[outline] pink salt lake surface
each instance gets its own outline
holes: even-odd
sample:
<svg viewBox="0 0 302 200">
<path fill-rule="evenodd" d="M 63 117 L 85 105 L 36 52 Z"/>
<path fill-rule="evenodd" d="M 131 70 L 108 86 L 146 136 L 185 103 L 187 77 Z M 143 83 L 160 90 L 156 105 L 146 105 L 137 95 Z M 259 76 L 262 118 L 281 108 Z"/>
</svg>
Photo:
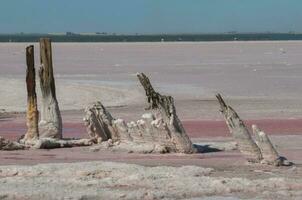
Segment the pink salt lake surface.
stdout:
<svg viewBox="0 0 302 200">
<path fill-rule="evenodd" d="M 245 160 L 240 153 L 236 151 L 228 152 L 220 152 L 188 155 L 170 154 L 162 155 L 130 154 L 125 152 L 118 153 L 114 153 L 106 151 L 96 152 L 91 152 L 82 148 L 72 148 L 68 149 L 41 150 L 27 151 L 0 152 L 0 164 L 32 164 L 54 162 L 68 162 L 91 161 L 99 160 L 121 162 L 140 164 L 149 166 L 168 165 L 172 166 L 195 165 L 206 167 L 215 167 L 220 168 L 221 166 L 233 168 L 235 166 L 244 165 Z M 197 139 L 201 142 L 203 137 L 208 141 L 219 137 L 225 138 L 226 141 L 230 141 L 229 134 L 224 121 L 198 120 L 200 121 L 183 121 L 184 126 L 192 140 Z M 268 120 L 249 120 L 245 122 L 249 126 L 252 124 L 256 123 L 271 135 L 302 135 L 301 125 L 302 121 L 301 119 L 289 120 L 279 120 L 275 119 L 271 120 L 267 119 Z M 0 135 L 6 138 L 14 140 L 24 133 L 26 129 L 24 120 L 0 121 Z M 64 138 L 70 138 L 72 137 L 79 138 L 87 137 L 85 128 L 81 122 L 68 122 L 64 123 Z M 283 149 L 281 153 L 291 160 L 295 160 L 296 163 L 302 162 L 301 154 L 302 150 L 289 150 Z"/>
<path fill-rule="evenodd" d="M 246 125 L 250 128 L 252 124 L 256 124 L 260 127 L 267 133 L 270 135 L 302 135 L 302 119 L 263 119 L 261 120 L 247 120 Z M 183 121 L 183 124 L 188 134 L 192 138 L 197 138 L 222 137 L 231 137 L 224 121 L 198 120 L 192 121 Z M 8 121 L 2 120 L 0 123 L 0 135 L 6 138 L 11 140 L 15 140 L 19 137 L 26 132 L 26 125 L 24 120 L 6 120 Z M 83 123 L 79 121 L 80 122 L 65 122 L 64 125 L 63 134 L 65 138 L 87 138 L 87 133 L 85 127 Z"/>
<path fill-rule="evenodd" d="M 123 106 L 118 113 L 114 113 L 114 117 L 137 119 L 143 113 L 144 93 L 140 87 L 134 74 L 138 72 L 144 72 L 149 76 L 156 89 L 165 94 L 172 95 L 175 99 L 178 113 L 188 134 L 192 139 L 215 138 L 223 137 L 230 140 L 226 125 L 219 113 L 219 107 L 214 97 L 217 92 L 222 93 L 228 103 L 232 105 L 249 127 L 255 123 L 268 134 L 282 136 L 292 135 L 301 136 L 302 129 L 302 42 L 221 42 L 173 43 L 70 43 L 53 44 L 53 55 L 59 102 L 61 110 L 81 110 L 86 103 L 91 101 L 91 94 L 96 94 L 95 99 L 101 100 L 105 105 L 116 106 Z M 238 152 L 219 152 L 203 154 L 185 155 L 144 155 L 123 153 L 119 154 L 106 152 L 85 152 L 79 148 L 65 149 L 7 152 L 0 152 L 0 164 L 33 164 L 43 162 L 67 162 L 93 160 L 102 160 L 121 161 L 149 165 L 157 165 L 161 164 L 172 165 L 192 164 L 201 165 L 233 165 L 244 160 Z M 16 44 L 0 43 L 0 108 L 9 111 L 24 111 L 26 104 L 26 98 L 24 77 L 25 73 L 25 48 L 28 44 L 22 43 Z M 0 136 L 13 140 L 25 133 L 26 129 L 24 115 L 16 118 L 6 119 L 0 119 Z M 86 137 L 86 131 L 81 120 L 83 114 L 76 113 L 74 117 L 63 113 L 64 127 L 64 137 Z M 291 159 L 301 161 L 302 150 L 281 149 L 281 153 Z M 38 46 L 36 43 L 36 66 L 38 66 Z M 84 91 L 93 89 L 93 91 L 87 95 Z M 105 90 L 99 86 L 111 87 Z M 96 91 L 100 91 L 101 95 L 97 96 Z M 126 91 L 131 91 L 130 96 Z M 138 103 L 140 107 L 136 108 Z"/>
</svg>

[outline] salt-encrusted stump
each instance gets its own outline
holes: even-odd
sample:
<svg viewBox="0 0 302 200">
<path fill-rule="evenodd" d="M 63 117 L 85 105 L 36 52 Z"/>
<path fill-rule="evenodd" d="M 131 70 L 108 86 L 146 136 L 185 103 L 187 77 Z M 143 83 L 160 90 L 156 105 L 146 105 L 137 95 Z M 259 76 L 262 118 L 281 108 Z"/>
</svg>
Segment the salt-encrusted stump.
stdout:
<svg viewBox="0 0 302 200">
<path fill-rule="evenodd" d="M 65 139 L 47 138 L 42 138 L 38 140 L 37 140 L 29 146 L 31 147 L 29 148 L 40 149 L 49 149 L 62 148 L 66 148 L 84 146 L 91 146 L 96 143 L 91 139 Z"/>
<path fill-rule="evenodd" d="M 54 77 L 53 74 L 51 50 L 51 44 L 49 39 L 40 39 L 41 67 L 39 72 L 42 95 L 42 105 L 41 120 L 38 126 L 39 115 L 37 107 L 36 85 L 35 78 L 34 55 L 34 47 L 29 45 L 26 49 L 26 55 L 27 69 L 26 74 L 27 96 L 27 131 L 25 135 L 20 138 L 18 142 L 13 142 L 0 137 L 0 150 L 20 150 L 33 148 L 40 149 L 62 148 L 80 146 L 90 146 L 96 143 L 94 139 L 62 139 L 62 121 L 58 105 L 56 98 Z M 39 128 L 41 134 L 39 136 Z"/>
<path fill-rule="evenodd" d="M 136 122 L 127 123 L 121 119 L 114 119 L 111 115 L 101 103 L 102 102 L 97 102 L 89 106 L 84 110 L 86 114 L 84 118 L 85 123 L 89 136 L 99 142 L 101 146 L 110 147 L 114 149 L 123 149 L 129 152 L 139 152 L 148 153 L 157 152 L 164 153 L 169 152 L 192 153 L 194 152 L 194 148 L 181 123 L 176 114 L 173 98 L 169 96 L 163 96 L 155 92 L 148 78 L 143 74 L 138 74 L 139 79 L 144 87 L 150 104 L 150 113 L 143 114 L 141 119 Z"/>
<path fill-rule="evenodd" d="M 244 123 L 240 118 L 233 108 L 227 105 L 226 104 L 219 93 L 216 96 L 220 104 L 221 110 L 220 110 L 224 117 L 227 125 L 232 136 L 238 144 L 238 147 L 241 153 L 244 154 L 249 162 L 260 162 L 262 158 L 262 156 L 260 150 L 257 145 L 252 138 L 249 132 Z"/>
<path fill-rule="evenodd" d="M 39 115 L 37 107 L 36 85 L 35 78 L 34 55 L 34 47 L 30 46 L 26 48 L 26 54 L 27 70 L 26 74 L 27 96 L 27 133 L 17 142 L 12 142 L 1 137 L 0 138 L 0 150 L 20 150 L 33 148 L 40 149 L 62 148 L 80 146 L 90 146 L 96 143 L 93 139 L 62 139 L 62 121 L 55 93 L 55 84 L 53 74 L 50 39 L 40 39 L 41 57 L 41 67 L 39 72 L 42 95 L 42 107 L 41 120 L 39 126 L 38 125 Z M 39 130 L 40 129 L 42 134 L 39 136 Z"/>
<path fill-rule="evenodd" d="M 252 128 L 255 139 L 255 141 L 260 149 L 263 158 L 261 162 L 261 163 L 266 164 L 278 166 L 288 166 L 293 164 L 284 157 L 282 157 L 280 156 L 270 140 L 266 133 L 258 128 L 256 125 L 252 125 Z"/>
<path fill-rule="evenodd" d="M 87 107 L 85 110 L 86 115 L 84 119 L 87 132 L 90 137 L 91 138 L 95 139 L 95 141 L 99 143 L 103 141 L 107 141 L 109 139 L 113 139 L 111 138 L 117 139 L 115 135 L 115 131 L 113 127 L 113 123 L 115 119 L 111 116 L 111 115 L 100 102 L 97 102 Z"/>
<path fill-rule="evenodd" d="M 39 138 L 38 123 L 39 115 L 37 107 L 36 85 L 35 73 L 34 60 L 34 47 L 33 45 L 26 47 L 26 56 L 27 68 L 26 75 L 27 95 L 27 116 L 26 114 L 27 122 L 27 131 L 23 139 L 25 143 L 27 142 L 31 142 L 32 140 L 36 140 Z"/>
<path fill-rule="evenodd" d="M 40 54 L 41 66 L 39 71 L 41 91 L 42 95 L 41 115 L 41 119 L 39 123 L 40 137 L 43 138 L 62 138 L 62 120 L 56 96 L 55 82 L 53 73 L 52 54 L 51 43 L 50 39 L 46 38 L 42 38 L 40 41 Z"/>
<path fill-rule="evenodd" d="M 220 104 L 221 108 L 221 112 L 224 116 L 227 125 L 231 134 L 237 143 L 240 151 L 247 159 L 249 162 L 266 164 L 270 165 L 281 166 L 287 166 L 293 164 L 289 162 L 283 157 L 279 156 L 277 152 L 273 146 L 270 140 L 266 134 L 258 129 L 257 126 L 253 125 L 253 132 L 255 136 L 255 141 L 252 137 L 250 133 L 243 122 L 238 115 L 234 110 L 234 109 L 227 105 L 219 93 L 216 96 Z"/>
<path fill-rule="evenodd" d="M 23 145 L 17 142 L 13 142 L 3 138 L 3 137 L 0 136 L 0 150 L 8 151 L 17 150 L 21 150 L 25 149 L 25 145 Z"/>
<path fill-rule="evenodd" d="M 171 137 L 170 140 L 175 146 L 178 151 L 184 153 L 193 153 L 194 151 L 193 145 L 191 141 L 185 131 L 182 124 L 177 115 L 173 97 L 169 96 L 165 96 L 158 93 L 154 90 L 152 86 L 148 77 L 143 73 L 138 73 L 137 76 L 140 82 L 145 90 L 150 109 L 151 109 L 157 121 L 156 122 L 157 124 L 164 123 L 167 129 L 168 135 Z"/>
</svg>

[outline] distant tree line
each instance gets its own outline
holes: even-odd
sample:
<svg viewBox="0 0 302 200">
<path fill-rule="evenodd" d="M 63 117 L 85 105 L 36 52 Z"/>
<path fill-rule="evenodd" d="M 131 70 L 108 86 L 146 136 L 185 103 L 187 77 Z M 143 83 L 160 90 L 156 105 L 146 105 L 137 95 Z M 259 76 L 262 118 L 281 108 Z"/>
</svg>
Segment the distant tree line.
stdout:
<svg viewBox="0 0 302 200">
<path fill-rule="evenodd" d="M 69 33 L 64 35 L 40 34 L 0 34 L 0 42 L 36 42 L 42 37 L 46 37 L 51 38 L 53 42 L 157 42 L 170 41 L 174 42 L 179 41 L 235 41 L 260 41 L 283 40 L 302 40 L 302 34 L 292 33 L 247 33 L 243 34 L 237 33 L 215 34 L 173 34 L 141 35 L 137 34 L 133 35 L 126 35 L 104 34 L 87 35 L 75 34 L 71 32 L 67 32 Z"/>
</svg>

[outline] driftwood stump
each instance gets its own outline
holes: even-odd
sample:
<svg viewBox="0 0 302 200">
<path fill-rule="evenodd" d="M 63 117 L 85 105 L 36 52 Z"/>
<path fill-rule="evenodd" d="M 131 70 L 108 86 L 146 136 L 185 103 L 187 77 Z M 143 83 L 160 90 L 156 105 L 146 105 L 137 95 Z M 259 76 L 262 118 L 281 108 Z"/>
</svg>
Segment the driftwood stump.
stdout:
<svg viewBox="0 0 302 200">
<path fill-rule="evenodd" d="M 260 162 L 262 158 L 260 150 L 257 145 L 252 138 L 247 128 L 244 123 L 240 118 L 233 108 L 227 105 L 226 104 L 220 94 L 217 94 L 216 96 L 220 104 L 221 110 L 220 110 L 224 117 L 227 125 L 231 134 L 238 144 L 239 149 L 247 158 L 249 162 Z"/>
<path fill-rule="evenodd" d="M 42 96 L 41 119 L 39 123 L 40 137 L 45 138 L 62 138 L 62 120 L 58 104 L 56 97 L 55 81 L 53 73 L 52 54 L 51 43 L 50 39 L 46 38 L 42 38 L 40 41 L 40 56 L 41 66 L 39 71 L 40 83 L 41 90 Z"/>
<path fill-rule="evenodd" d="M 258 129 L 257 126 L 253 125 L 253 130 L 255 137 L 255 141 L 252 137 L 250 133 L 244 123 L 240 118 L 233 108 L 227 105 L 219 93 L 216 96 L 220 104 L 221 110 L 220 110 L 224 117 L 227 125 L 231 134 L 237 143 L 240 151 L 247 159 L 249 162 L 266 164 L 270 165 L 281 166 L 287 166 L 291 164 L 291 163 L 287 161 L 284 157 L 280 157 L 266 134 Z"/>
<path fill-rule="evenodd" d="M 27 68 L 26 75 L 27 95 L 27 131 L 23 139 L 25 142 L 28 141 L 35 140 L 39 138 L 39 134 L 38 125 L 39 115 L 37 107 L 36 85 L 34 61 L 34 46 L 31 45 L 26 48 L 26 56 Z"/>
<path fill-rule="evenodd" d="M 26 54 L 27 70 L 26 74 L 27 96 L 27 133 L 17 142 L 12 142 L 0 136 L 0 150 L 20 150 L 33 148 L 40 149 L 62 148 L 80 146 L 90 146 L 96 143 L 94 139 L 62 139 L 62 121 L 55 93 L 55 85 L 52 65 L 51 44 L 49 39 L 40 39 L 41 67 L 39 71 L 42 96 L 42 105 L 41 120 L 38 127 L 39 114 L 37 107 L 36 85 L 35 78 L 34 55 L 34 47 L 29 45 L 26 49 Z M 39 136 L 39 129 L 41 134 Z"/>
<path fill-rule="evenodd" d="M 260 149 L 263 158 L 261 162 L 261 163 L 270 165 L 281 166 L 288 166 L 293 164 L 284 157 L 280 156 L 277 151 L 273 145 L 271 141 L 265 132 L 259 129 L 256 125 L 252 125 L 253 134 L 254 134 L 255 141 Z"/>
<path fill-rule="evenodd" d="M 192 143 L 185 131 L 181 122 L 176 113 L 176 109 L 174 104 L 174 100 L 172 96 L 165 96 L 158 93 L 154 90 L 148 77 L 143 73 L 138 73 L 137 76 L 144 89 L 146 93 L 148 104 L 149 102 L 149 107 L 153 112 L 157 120 L 163 120 L 167 127 L 170 133 L 168 133 L 171 137 L 171 142 L 175 145 L 179 152 L 187 153 L 191 153 L 194 151 Z"/>
<path fill-rule="evenodd" d="M 113 126 L 114 119 L 111 115 L 100 102 L 97 102 L 90 106 L 89 106 L 85 109 L 86 115 L 85 120 L 85 124 L 88 134 L 91 138 L 95 139 L 95 141 L 99 143 L 103 141 L 107 141 L 109 139 L 115 138 L 117 139 Z"/>
<path fill-rule="evenodd" d="M 87 130 L 91 138 L 93 138 L 102 144 L 106 140 L 105 146 L 115 149 L 122 149 L 131 152 L 137 152 L 150 153 L 155 152 L 164 153 L 169 152 L 192 153 L 194 152 L 193 146 L 182 125 L 176 114 L 173 98 L 169 96 L 163 96 L 155 92 L 148 78 L 143 74 L 139 74 L 138 76 L 146 91 L 148 102 L 151 104 L 149 108 L 152 112 L 143 114 L 141 119 L 135 122 L 126 123 L 123 119 L 114 119 L 111 115 L 101 103 L 102 102 L 97 102 L 89 106 L 85 109 L 86 115 L 84 119 Z"/>
<path fill-rule="evenodd" d="M 18 150 L 22 150 L 26 148 L 25 145 L 21 144 L 17 142 L 13 142 L 6 139 L 0 136 L 0 150 L 9 151 Z"/>
</svg>

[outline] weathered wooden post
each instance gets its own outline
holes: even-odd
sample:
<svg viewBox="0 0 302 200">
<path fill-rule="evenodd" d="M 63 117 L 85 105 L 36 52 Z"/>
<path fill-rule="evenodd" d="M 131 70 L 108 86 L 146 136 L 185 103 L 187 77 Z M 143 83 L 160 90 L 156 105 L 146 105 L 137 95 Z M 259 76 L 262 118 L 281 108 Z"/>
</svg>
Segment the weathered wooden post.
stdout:
<svg viewBox="0 0 302 200">
<path fill-rule="evenodd" d="M 245 155 L 248 161 L 253 162 L 259 162 L 263 159 L 262 158 L 261 152 L 259 148 L 252 138 L 251 135 L 248 130 L 244 123 L 240 118 L 233 108 L 227 105 L 220 94 L 217 94 L 216 96 L 219 102 L 221 109 L 222 110 L 220 110 L 224 117 L 227 125 L 231 134 L 238 144 L 240 152 Z"/>
<path fill-rule="evenodd" d="M 148 77 L 143 73 L 138 73 L 137 76 L 144 89 L 146 93 L 147 99 L 149 106 L 147 109 L 154 110 L 155 116 L 160 115 L 159 119 L 162 118 L 166 124 L 168 129 L 170 133 L 172 143 L 175 145 L 178 152 L 187 153 L 193 153 L 195 150 L 191 141 L 185 131 L 183 127 L 181 122 L 176 113 L 176 109 L 174 104 L 174 100 L 172 96 L 168 96 L 162 95 L 155 91 Z"/>
<path fill-rule="evenodd" d="M 173 98 L 169 96 L 162 95 L 154 90 L 148 77 L 142 73 L 136 74 L 145 91 L 149 105 L 148 109 L 151 112 L 143 114 L 141 119 L 127 123 L 123 120 L 113 118 L 100 101 L 90 105 L 85 110 L 86 114 L 84 118 L 88 133 L 91 139 L 96 140 L 100 143 L 107 141 L 107 146 L 117 149 L 121 149 L 128 152 L 161 153 L 173 152 L 182 153 L 194 153 L 196 150 L 177 116 Z"/>
<path fill-rule="evenodd" d="M 62 120 L 56 96 L 55 82 L 53 72 L 52 53 L 51 44 L 51 40 L 48 38 L 41 38 L 40 41 L 40 56 L 41 66 L 39 70 L 40 81 L 40 85 L 42 94 L 42 98 L 41 119 L 39 123 L 40 137 L 45 138 L 62 138 Z"/>
<path fill-rule="evenodd" d="M 38 123 L 39 115 L 37 107 L 36 85 L 35 75 L 34 56 L 34 47 L 33 45 L 26 47 L 26 58 L 27 68 L 26 75 L 27 95 L 27 131 L 24 137 L 24 142 L 29 141 L 35 140 L 39 138 Z"/>
<path fill-rule="evenodd" d="M 266 133 L 258 128 L 257 125 L 252 125 L 252 127 L 253 133 L 255 137 L 255 141 L 260 149 L 263 159 L 261 162 L 261 163 L 270 165 L 281 166 L 289 166 L 293 164 L 294 163 L 289 162 L 285 157 L 280 156 L 274 146 Z"/>
<path fill-rule="evenodd" d="M 253 139 L 250 133 L 243 122 L 233 108 L 227 105 L 224 101 L 220 94 L 216 95 L 221 107 L 221 112 L 224 116 L 226 122 L 231 134 L 236 141 L 238 145 L 240 151 L 247 159 L 250 162 L 260 163 L 265 164 L 279 166 L 289 166 L 294 163 L 289 162 L 286 158 L 279 155 L 273 145 L 268 136 L 255 125 L 252 126 L 253 131 L 255 138 Z"/>
</svg>

